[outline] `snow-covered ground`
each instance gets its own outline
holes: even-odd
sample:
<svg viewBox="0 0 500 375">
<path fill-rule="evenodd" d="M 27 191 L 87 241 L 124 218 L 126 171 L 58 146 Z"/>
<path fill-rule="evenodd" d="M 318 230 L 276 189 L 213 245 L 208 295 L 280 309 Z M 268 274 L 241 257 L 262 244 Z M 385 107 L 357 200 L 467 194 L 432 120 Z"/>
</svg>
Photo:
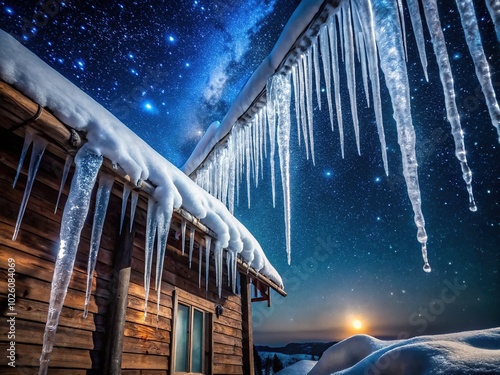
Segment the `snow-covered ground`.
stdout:
<svg viewBox="0 0 500 375">
<path fill-rule="evenodd" d="M 311 360 L 312 356 L 309 354 L 287 354 L 276 352 L 259 352 L 259 355 L 263 363 L 268 359 L 272 360 L 276 354 L 283 365 L 285 367 L 291 366 L 297 362 L 307 360 Z"/>
<path fill-rule="evenodd" d="M 278 375 L 325 375 L 329 374 L 348 375 L 358 374 L 369 375 L 399 375 L 410 374 L 419 375 L 450 374 L 454 375 L 475 374 L 500 374 L 500 328 L 430 336 L 423 336 L 404 340 L 382 341 L 366 335 L 359 335 L 353 336 L 329 348 L 317 363 L 313 361 L 301 361 L 280 371 Z"/>
</svg>

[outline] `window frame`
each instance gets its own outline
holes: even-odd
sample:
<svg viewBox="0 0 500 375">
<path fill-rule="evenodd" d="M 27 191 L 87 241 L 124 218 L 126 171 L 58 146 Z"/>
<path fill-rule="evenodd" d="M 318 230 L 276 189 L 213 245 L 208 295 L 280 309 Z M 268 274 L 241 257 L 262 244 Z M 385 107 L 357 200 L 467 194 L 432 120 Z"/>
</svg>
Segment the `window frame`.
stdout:
<svg viewBox="0 0 500 375">
<path fill-rule="evenodd" d="M 171 375 L 185 375 L 189 374 L 198 375 L 212 374 L 213 352 L 213 341 L 212 337 L 213 317 L 212 309 L 197 303 L 191 295 L 176 288 L 173 292 L 172 321 L 171 339 L 170 368 Z M 189 334 L 187 346 L 187 357 L 188 371 L 176 371 L 177 332 L 177 326 L 178 308 L 179 304 L 188 307 L 188 330 Z M 194 315 L 195 311 L 203 313 L 202 346 L 201 350 L 202 356 L 202 372 L 192 372 L 192 351 L 193 335 Z"/>
</svg>

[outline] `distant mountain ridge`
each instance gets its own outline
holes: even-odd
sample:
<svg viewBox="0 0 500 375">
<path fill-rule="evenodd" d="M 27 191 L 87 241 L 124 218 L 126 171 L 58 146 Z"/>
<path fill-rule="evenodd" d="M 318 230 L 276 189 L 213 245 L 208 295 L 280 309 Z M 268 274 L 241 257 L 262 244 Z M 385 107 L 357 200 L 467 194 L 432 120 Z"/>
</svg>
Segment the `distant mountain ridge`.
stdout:
<svg viewBox="0 0 500 375">
<path fill-rule="evenodd" d="M 259 345 L 255 347 L 258 352 L 273 352 L 287 354 L 291 355 L 296 354 L 306 354 L 313 355 L 316 357 L 320 357 L 326 349 L 327 349 L 338 342 L 330 342 L 326 343 L 322 342 L 310 342 L 306 343 L 290 343 L 285 346 L 281 347 L 275 347 L 265 346 Z"/>
</svg>

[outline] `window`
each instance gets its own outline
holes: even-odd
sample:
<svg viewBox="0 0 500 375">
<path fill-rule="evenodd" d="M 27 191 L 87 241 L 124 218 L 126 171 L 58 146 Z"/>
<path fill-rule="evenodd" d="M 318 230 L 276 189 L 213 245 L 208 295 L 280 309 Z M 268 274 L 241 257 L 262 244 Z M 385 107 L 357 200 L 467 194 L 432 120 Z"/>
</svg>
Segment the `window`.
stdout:
<svg viewBox="0 0 500 375">
<path fill-rule="evenodd" d="M 174 335 L 173 340 L 172 360 L 173 374 L 203 374 L 208 373 L 209 363 L 210 343 L 210 335 L 209 320 L 211 314 L 199 308 L 190 305 L 182 301 L 178 301 L 176 296 L 174 302 L 174 324 L 173 331 Z"/>
</svg>

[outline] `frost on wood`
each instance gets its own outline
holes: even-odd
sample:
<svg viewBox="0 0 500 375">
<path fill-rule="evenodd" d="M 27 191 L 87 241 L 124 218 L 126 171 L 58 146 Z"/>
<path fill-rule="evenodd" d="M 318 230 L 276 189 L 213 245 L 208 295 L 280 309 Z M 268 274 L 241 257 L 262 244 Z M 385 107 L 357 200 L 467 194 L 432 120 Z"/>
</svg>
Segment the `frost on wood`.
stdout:
<svg viewBox="0 0 500 375">
<path fill-rule="evenodd" d="M 96 154 L 91 148 L 84 145 L 77 154 L 75 160 L 76 167 L 67 201 L 64 210 L 61 224 L 59 246 L 52 281 L 47 320 L 43 340 L 43 346 L 40 361 L 39 374 L 47 374 L 48 365 L 55 340 L 55 336 L 61 312 L 73 270 L 75 260 L 81 232 L 87 215 L 92 192 L 98 172 L 102 163 L 102 156 Z"/>
</svg>

